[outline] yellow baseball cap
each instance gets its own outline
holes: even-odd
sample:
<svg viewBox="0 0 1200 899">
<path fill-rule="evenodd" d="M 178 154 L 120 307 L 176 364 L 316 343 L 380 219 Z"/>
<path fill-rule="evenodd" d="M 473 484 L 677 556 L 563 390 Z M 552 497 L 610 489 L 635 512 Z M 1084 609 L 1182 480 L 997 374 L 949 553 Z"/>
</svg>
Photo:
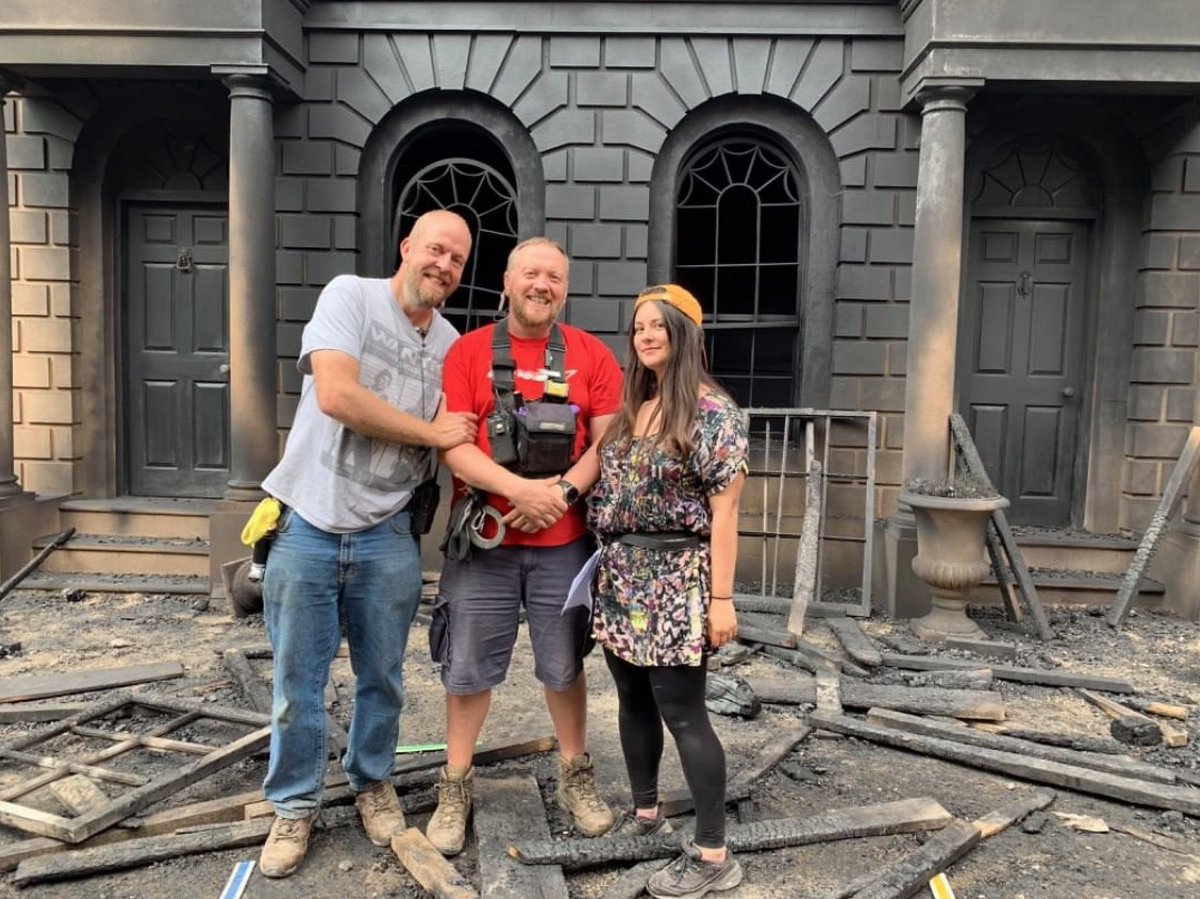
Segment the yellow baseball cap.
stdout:
<svg viewBox="0 0 1200 899">
<path fill-rule="evenodd" d="M 675 284 L 664 284 L 647 287 L 637 298 L 635 302 L 635 309 L 646 302 L 656 302 L 665 303 L 673 307 L 682 313 L 698 327 L 702 327 L 702 310 L 699 302 L 687 289 Z"/>
</svg>

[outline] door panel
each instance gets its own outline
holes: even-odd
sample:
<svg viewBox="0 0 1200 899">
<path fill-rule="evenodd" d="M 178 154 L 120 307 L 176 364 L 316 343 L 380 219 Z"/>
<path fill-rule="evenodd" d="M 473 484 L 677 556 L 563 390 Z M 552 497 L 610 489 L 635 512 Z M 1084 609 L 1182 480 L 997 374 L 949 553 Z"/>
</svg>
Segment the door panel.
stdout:
<svg viewBox="0 0 1200 899">
<path fill-rule="evenodd" d="M 134 495 L 220 497 L 229 475 L 229 410 L 228 379 L 221 367 L 227 363 L 228 256 L 226 215 L 215 211 L 135 205 L 127 208 L 125 284 L 125 393 L 128 490 Z"/>
<path fill-rule="evenodd" d="M 977 221 L 972 224 L 969 247 L 967 287 L 961 312 L 958 372 L 958 405 L 970 427 L 987 470 L 1001 492 L 1013 502 L 1008 516 L 1015 522 L 1056 526 L 1070 525 L 1083 372 L 1086 312 L 1087 226 L 1071 222 Z"/>
</svg>

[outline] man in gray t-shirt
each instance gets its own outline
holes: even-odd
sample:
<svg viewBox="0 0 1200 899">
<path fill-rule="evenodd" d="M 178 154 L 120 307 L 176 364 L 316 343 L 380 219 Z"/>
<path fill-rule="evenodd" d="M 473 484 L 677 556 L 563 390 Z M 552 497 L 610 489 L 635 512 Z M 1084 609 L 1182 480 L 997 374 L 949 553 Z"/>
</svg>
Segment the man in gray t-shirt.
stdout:
<svg viewBox="0 0 1200 899">
<path fill-rule="evenodd" d="M 287 877 L 302 863 L 321 801 L 326 753 L 324 690 L 344 622 L 356 678 L 354 709 L 343 766 L 368 836 L 376 845 L 385 846 L 405 822 L 390 778 L 403 695 L 401 664 L 420 593 L 420 557 L 408 507 L 416 487 L 435 473 L 435 452 L 475 440 L 476 415 L 441 410 L 442 361 L 458 333 L 437 311 L 459 283 L 472 244 L 469 228 L 459 215 L 442 210 L 422 214 L 400 246 L 401 264 L 390 280 L 340 276 L 328 283 L 304 332 L 298 368 L 306 377 L 283 458 L 262 484 L 284 507 L 264 574 L 264 615 L 274 655 L 274 696 L 269 766 L 263 789 L 277 816 L 260 858 L 260 870 L 268 877 Z"/>
</svg>

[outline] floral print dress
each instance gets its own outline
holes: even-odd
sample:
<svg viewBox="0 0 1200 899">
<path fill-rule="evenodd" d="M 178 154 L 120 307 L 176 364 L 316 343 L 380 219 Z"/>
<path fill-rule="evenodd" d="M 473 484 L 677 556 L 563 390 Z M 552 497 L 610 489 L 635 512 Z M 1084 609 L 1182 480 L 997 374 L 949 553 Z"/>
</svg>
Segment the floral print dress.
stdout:
<svg viewBox="0 0 1200 899">
<path fill-rule="evenodd" d="M 639 666 L 700 666 L 706 642 L 706 616 L 711 571 L 709 497 L 727 487 L 746 466 L 747 436 L 742 412 L 730 398 L 712 392 L 700 398 L 692 453 L 685 463 L 656 447 L 652 439 L 633 439 L 626 443 L 608 443 L 600 453 L 600 477 L 589 496 L 588 520 L 601 545 L 594 587 L 593 631 L 598 642 L 621 659 Z M 691 532 L 703 538 L 698 549 L 657 550 L 614 542 L 622 533 Z"/>
</svg>

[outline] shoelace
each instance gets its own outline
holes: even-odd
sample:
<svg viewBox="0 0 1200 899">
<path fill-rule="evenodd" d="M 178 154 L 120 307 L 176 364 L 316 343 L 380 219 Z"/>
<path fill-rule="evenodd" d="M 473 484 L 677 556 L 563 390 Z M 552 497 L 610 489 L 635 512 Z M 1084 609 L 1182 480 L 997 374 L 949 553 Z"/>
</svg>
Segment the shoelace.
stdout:
<svg viewBox="0 0 1200 899">
<path fill-rule="evenodd" d="M 278 830 L 274 835 L 275 841 L 292 841 L 299 842 L 303 837 L 303 828 L 300 820 L 288 819 L 279 819 L 281 825 Z"/>
<path fill-rule="evenodd" d="M 378 814 L 393 811 L 389 798 L 381 791 L 369 793 L 367 800 L 373 814 Z"/>
<path fill-rule="evenodd" d="M 599 811 L 607 807 L 603 800 L 594 788 L 594 782 L 590 771 L 583 770 L 575 772 L 571 775 L 578 798 L 592 810 Z"/>
<path fill-rule="evenodd" d="M 443 816 L 455 823 L 465 819 L 466 805 L 466 790 L 463 782 L 447 781 L 437 785 L 439 804 L 439 811 Z"/>
</svg>

